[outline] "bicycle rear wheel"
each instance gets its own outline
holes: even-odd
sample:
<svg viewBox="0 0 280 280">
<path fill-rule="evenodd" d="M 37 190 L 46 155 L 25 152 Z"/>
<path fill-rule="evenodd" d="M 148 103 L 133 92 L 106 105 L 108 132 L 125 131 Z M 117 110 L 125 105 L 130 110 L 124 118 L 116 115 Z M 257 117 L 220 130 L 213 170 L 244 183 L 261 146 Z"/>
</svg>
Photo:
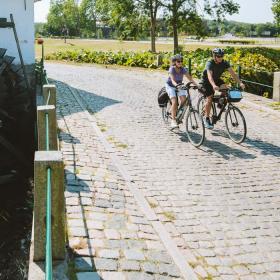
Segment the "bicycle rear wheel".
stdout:
<svg viewBox="0 0 280 280">
<path fill-rule="evenodd" d="M 242 143 L 245 139 L 247 134 L 247 127 L 245 119 L 240 109 L 234 106 L 229 106 L 227 111 L 226 112 L 225 116 L 225 120 L 227 132 L 229 136 L 232 141 L 238 144 Z"/>
<path fill-rule="evenodd" d="M 187 136 L 192 145 L 195 145 L 193 146 L 197 147 L 201 146 L 204 141 L 205 137 L 205 129 L 202 118 L 198 111 L 193 109 L 190 109 L 186 117 L 186 130 Z"/>
<path fill-rule="evenodd" d="M 171 112 L 170 114 L 171 105 L 170 101 L 165 105 L 167 106 L 162 107 L 162 118 L 165 124 L 170 124 L 171 120 Z"/>
</svg>

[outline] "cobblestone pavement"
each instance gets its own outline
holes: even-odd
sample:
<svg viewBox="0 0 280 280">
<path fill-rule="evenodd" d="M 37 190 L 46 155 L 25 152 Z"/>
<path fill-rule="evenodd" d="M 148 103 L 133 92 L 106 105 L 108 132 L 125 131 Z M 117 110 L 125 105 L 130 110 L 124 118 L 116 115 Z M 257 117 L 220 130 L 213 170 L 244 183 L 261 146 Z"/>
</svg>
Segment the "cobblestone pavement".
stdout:
<svg viewBox="0 0 280 280">
<path fill-rule="evenodd" d="M 189 264 L 202 279 L 275 279 L 280 280 L 280 213 L 279 209 L 280 163 L 280 127 L 279 116 L 242 104 L 238 105 L 244 113 L 248 127 L 248 138 L 243 145 L 234 144 L 226 135 L 222 121 L 212 132 L 207 131 L 205 145 L 200 149 L 193 148 L 185 138 L 183 133 L 174 133 L 168 130 L 161 120 L 161 115 L 156 103 L 156 94 L 165 81 L 165 74 L 160 72 L 150 72 L 138 70 L 121 70 L 93 67 L 47 64 L 48 75 L 77 89 L 88 109 L 97 118 L 100 129 L 114 148 L 112 151 L 120 160 L 133 180 L 138 185 L 151 207 L 170 234 Z M 76 176 L 85 179 L 90 179 L 88 175 L 93 171 L 88 188 L 97 195 L 97 200 L 70 191 L 67 206 L 68 213 L 73 212 L 74 223 L 81 223 L 80 206 L 83 200 L 89 203 L 83 206 L 84 212 L 99 211 L 103 204 L 112 203 L 102 210 L 104 221 L 96 226 L 97 218 L 92 220 L 96 228 L 82 233 L 86 243 L 97 238 L 103 240 L 101 248 L 113 249 L 105 233 L 107 229 L 121 230 L 115 227 L 117 222 L 111 226 L 109 217 L 122 217 L 135 225 L 130 213 L 121 214 L 109 212 L 115 202 L 109 184 L 97 183 L 96 178 L 118 178 L 118 190 L 122 192 L 125 199 L 121 203 L 121 209 L 127 209 L 128 205 L 134 206 L 133 211 L 143 215 L 113 166 L 105 162 L 107 156 L 101 146 L 95 151 L 98 140 L 80 113 L 67 112 L 65 118 L 72 135 L 61 134 L 69 140 L 69 165 L 73 160 L 70 142 L 74 142 L 79 155 L 76 160 L 79 172 Z M 109 260 L 115 263 L 114 271 L 120 271 L 121 261 L 128 261 L 121 245 L 117 250 L 119 254 Z M 68 104 L 62 93 L 60 103 L 62 109 L 66 111 L 77 107 Z M 144 255 L 146 261 L 151 262 L 156 260 L 147 253 L 152 248 L 138 248 Z M 97 248 L 93 247 L 97 257 L 92 260 L 105 259 L 99 253 Z M 67 176 L 76 182 L 73 169 Z M 127 243 L 119 233 L 119 244 Z M 157 262 L 157 274 L 145 274 L 153 277 L 158 274 L 160 266 Z M 167 280 L 176 276 L 182 277 L 178 274 L 166 276 Z M 134 235 L 134 240 L 143 241 L 143 239 Z M 139 271 L 145 271 L 140 261 L 140 265 Z M 59 83 L 60 90 L 66 87 Z M 123 230 L 130 230 L 123 224 Z M 153 230 L 154 237 L 158 237 Z M 68 147 L 64 142 L 63 147 Z M 136 234 L 139 228 L 135 229 Z"/>
</svg>

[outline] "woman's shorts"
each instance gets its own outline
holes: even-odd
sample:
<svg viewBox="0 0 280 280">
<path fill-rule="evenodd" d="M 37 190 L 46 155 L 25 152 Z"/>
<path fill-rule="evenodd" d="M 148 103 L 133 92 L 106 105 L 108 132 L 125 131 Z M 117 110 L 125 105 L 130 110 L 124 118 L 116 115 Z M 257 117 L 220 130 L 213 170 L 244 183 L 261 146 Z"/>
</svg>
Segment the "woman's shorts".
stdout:
<svg viewBox="0 0 280 280">
<path fill-rule="evenodd" d="M 166 86 L 166 90 L 170 99 L 174 97 L 176 97 L 176 89 L 175 87 L 171 87 L 170 85 L 166 83 L 165 88 Z M 178 91 L 177 95 L 180 96 L 186 96 L 186 90 L 178 90 Z"/>
</svg>

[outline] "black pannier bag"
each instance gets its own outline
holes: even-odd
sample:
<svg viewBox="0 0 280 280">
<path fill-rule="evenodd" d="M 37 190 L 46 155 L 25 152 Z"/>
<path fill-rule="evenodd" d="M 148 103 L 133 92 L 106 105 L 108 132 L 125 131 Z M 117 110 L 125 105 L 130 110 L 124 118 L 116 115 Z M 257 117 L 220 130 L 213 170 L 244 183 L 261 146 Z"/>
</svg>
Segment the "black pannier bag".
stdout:
<svg viewBox="0 0 280 280">
<path fill-rule="evenodd" d="M 169 100 L 169 97 L 165 87 L 163 87 L 160 91 L 158 95 L 158 103 L 159 107 L 165 107 L 167 104 Z"/>
</svg>

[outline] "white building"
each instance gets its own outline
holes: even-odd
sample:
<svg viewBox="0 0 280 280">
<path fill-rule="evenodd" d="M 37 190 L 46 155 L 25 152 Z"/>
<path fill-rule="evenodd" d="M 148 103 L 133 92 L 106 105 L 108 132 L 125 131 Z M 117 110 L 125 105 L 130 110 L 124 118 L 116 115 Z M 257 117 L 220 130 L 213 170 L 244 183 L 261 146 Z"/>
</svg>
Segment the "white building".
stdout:
<svg viewBox="0 0 280 280">
<path fill-rule="evenodd" d="M 13 14 L 14 21 L 15 23 L 20 45 L 22 52 L 24 63 L 28 65 L 35 63 L 34 36 L 34 2 L 41 0 L 0 0 L 0 18 L 7 18 L 7 21 L 10 22 L 10 14 Z M 19 63 L 19 58 L 15 40 L 14 35 L 12 28 L 0 28 L 0 48 L 7 48 L 7 53 L 5 54 L 16 57 L 15 63 Z"/>
</svg>

